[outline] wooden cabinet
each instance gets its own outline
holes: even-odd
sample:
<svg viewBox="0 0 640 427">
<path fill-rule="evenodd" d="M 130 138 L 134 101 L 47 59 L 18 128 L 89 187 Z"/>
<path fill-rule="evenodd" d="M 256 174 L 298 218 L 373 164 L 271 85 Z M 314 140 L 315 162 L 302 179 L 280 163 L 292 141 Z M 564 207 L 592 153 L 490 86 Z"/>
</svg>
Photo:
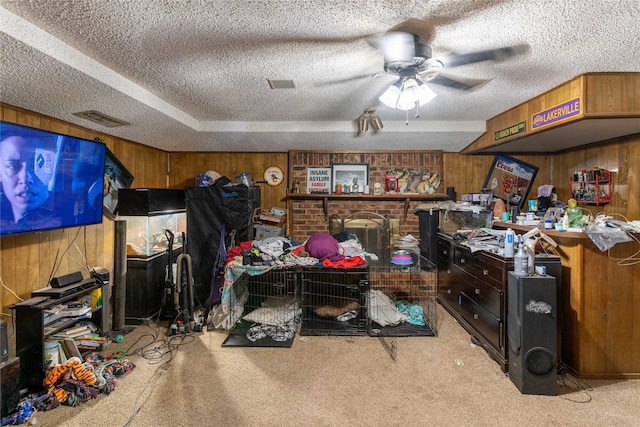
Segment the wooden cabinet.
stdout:
<svg viewBox="0 0 640 427">
<path fill-rule="evenodd" d="M 482 251 L 471 253 L 469 249 L 459 245 L 450 237 L 443 234 L 438 234 L 438 276 L 439 282 L 438 300 L 442 305 L 472 337 L 473 342 L 483 347 L 491 357 L 497 361 L 504 373 L 508 368 L 508 353 L 506 345 L 506 294 L 507 272 L 513 269 L 513 262 L 498 255 Z"/>
<path fill-rule="evenodd" d="M 125 304 L 125 324 L 130 325 L 151 324 L 154 320 L 171 319 L 176 315 L 172 311 L 164 312 L 163 299 L 166 289 L 166 268 L 168 264 L 168 251 L 145 258 L 127 257 L 126 293 Z M 172 260 L 174 263 L 177 257 L 182 253 L 182 248 L 172 250 Z"/>
<path fill-rule="evenodd" d="M 20 372 L 21 388 L 33 388 L 40 387 L 45 374 L 44 357 L 44 343 L 47 338 L 59 332 L 72 326 L 81 320 L 87 320 L 78 318 L 69 318 L 63 322 L 56 322 L 46 323 L 45 316 L 45 310 L 55 307 L 56 305 L 80 299 L 98 289 L 105 295 L 105 285 L 98 281 L 83 281 L 84 285 L 74 288 L 71 284 L 71 290 L 57 299 L 46 295 L 33 297 L 24 301 L 14 304 L 11 308 L 15 311 L 16 333 L 16 354 L 20 359 Z M 105 318 L 101 303 L 91 310 L 91 322 L 102 330 Z"/>
<path fill-rule="evenodd" d="M 546 234 L 555 240 L 559 246 L 552 251 L 560 257 L 562 283 L 560 287 L 562 312 L 561 330 L 562 352 L 561 361 L 581 378 L 627 378 L 640 379 L 640 309 L 640 263 L 633 263 L 630 257 L 637 251 L 637 242 L 633 241 L 617 244 L 608 251 L 600 251 L 585 233 L 544 230 Z M 494 228 L 512 228 L 519 234 L 529 231 L 530 227 L 507 223 L 494 223 Z"/>
</svg>

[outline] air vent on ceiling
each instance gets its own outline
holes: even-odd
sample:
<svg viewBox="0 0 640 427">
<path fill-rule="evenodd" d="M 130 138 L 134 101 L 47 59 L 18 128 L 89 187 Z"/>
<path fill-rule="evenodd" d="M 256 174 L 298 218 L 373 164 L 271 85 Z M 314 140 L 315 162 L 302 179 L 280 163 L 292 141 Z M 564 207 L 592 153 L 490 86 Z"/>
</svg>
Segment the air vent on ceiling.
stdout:
<svg viewBox="0 0 640 427">
<path fill-rule="evenodd" d="M 95 110 L 88 111 L 80 112 L 73 114 L 79 117 L 83 118 L 110 128 L 117 127 L 125 125 L 129 125 L 129 123 L 120 120 L 106 115 L 102 113 Z"/>
<path fill-rule="evenodd" d="M 295 89 L 296 85 L 295 80 L 279 80 L 267 79 L 272 90 L 273 89 Z"/>
</svg>

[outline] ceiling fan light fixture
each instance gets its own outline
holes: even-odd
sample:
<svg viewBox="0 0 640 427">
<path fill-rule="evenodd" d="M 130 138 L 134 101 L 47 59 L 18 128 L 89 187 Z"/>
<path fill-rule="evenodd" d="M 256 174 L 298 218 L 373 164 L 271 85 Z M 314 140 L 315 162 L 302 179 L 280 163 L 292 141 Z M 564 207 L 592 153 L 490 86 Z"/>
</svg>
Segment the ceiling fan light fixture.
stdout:
<svg viewBox="0 0 640 427">
<path fill-rule="evenodd" d="M 401 87 L 401 81 L 399 80 L 392 85 L 378 98 L 382 103 L 390 108 L 396 108 L 402 92 Z"/>
<path fill-rule="evenodd" d="M 391 108 L 403 110 L 408 110 L 417 106 L 421 106 L 429 102 L 437 96 L 428 86 L 421 81 L 413 77 L 403 77 L 391 85 L 379 99 L 382 103 Z"/>
<path fill-rule="evenodd" d="M 435 98 L 438 95 L 430 89 L 426 83 L 425 85 L 422 81 L 416 80 L 417 84 L 412 90 L 413 94 L 416 98 L 416 102 L 421 106 L 426 104 Z"/>
</svg>

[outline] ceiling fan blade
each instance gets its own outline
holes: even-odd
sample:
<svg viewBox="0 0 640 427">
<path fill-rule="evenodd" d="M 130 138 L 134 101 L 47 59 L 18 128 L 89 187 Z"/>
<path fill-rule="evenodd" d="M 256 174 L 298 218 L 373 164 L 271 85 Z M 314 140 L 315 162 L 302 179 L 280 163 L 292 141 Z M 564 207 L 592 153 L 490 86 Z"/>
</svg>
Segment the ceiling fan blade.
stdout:
<svg viewBox="0 0 640 427">
<path fill-rule="evenodd" d="M 491 80 L 479 79 L 455 79 L 441 75 L 442 74 L 438 74 L 427 80 L 425 80 L 429 83 L 435 84 L 452 88 L 462 90 L 471 90 L 476 89 L 482 86 Z"/>
<path fill-rule="evenodd" d="M 352 82 L 367 79 L 372 79 L 388 75 L 385 73 L 371 73 L 369 74 L 364 74 L 346 78 L 342 79 L 328 81 L 314 84 L 315 87 L 323 87 L 332 85 Z"/>
<path fill-rule="evenodd" d="M 501 48 L 479 51 L 466 54 L 447 56 L 438 59 L 444 66 L 448 68 L 486 61 L 503 61 L 517 55 L 526 54 L 530 48 L 528 44 L 520 44 Z"/>
<path fill-rule="evenodd" d="M 383 54 L 385 63 L 403 61 L 407 61 L 416 56 L 416 48 L 417 36 L 409 33 L 394 31 L 390 31 L 378 36 L 369 38 L 368 43 L 373 47 L 380 50 Z"/>
</svg>

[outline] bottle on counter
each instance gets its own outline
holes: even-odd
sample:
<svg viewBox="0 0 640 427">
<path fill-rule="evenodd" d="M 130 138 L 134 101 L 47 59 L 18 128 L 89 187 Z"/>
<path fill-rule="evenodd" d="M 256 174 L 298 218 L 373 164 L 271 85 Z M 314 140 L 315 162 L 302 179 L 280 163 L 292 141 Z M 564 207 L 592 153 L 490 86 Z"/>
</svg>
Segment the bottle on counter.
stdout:
<svg viewBox="0 0 640 427">
<path fill-rule="evenodd" d="M 526 255 L 527 253 L 528 260 L 527 267 L 527 271 L 528 275 L 533 275 L 535 271 L 535 256 L 536 250 L 535 252 L 536 239 L 527 239 L 523 244 Z"/>
<path fill-rule="evenodd" d="M 514 242 L 515 234 L 513 230 L 511 228 L 507 228 L 505 232 L 504 245 L 504 256 L 507 258 L 513 258 L 514 256 Z"/>
<path fill-rule="evenodd" d="M 569 218 L 566 212 L 562 219 L 562 229 L 566 231 L 569 227 Z"/>
<path fill-rule="evenodd" d="M 529 255 L 525 251 L 525 247 L 524 243 L 521 243 L 517 252 L 513 257 L 514 259 L 514 274 L 521 276 L 528 276 Z"/>
</svg>

